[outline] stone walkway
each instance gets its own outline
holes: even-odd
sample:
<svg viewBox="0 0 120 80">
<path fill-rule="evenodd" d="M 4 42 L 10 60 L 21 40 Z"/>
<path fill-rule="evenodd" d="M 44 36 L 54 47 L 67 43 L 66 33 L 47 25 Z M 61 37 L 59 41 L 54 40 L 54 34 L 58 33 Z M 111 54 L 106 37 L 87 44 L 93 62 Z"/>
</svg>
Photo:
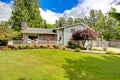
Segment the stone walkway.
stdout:
<svg viewBox="0 0 120 80">
<path fill-rule="evenodd" d="M 103 51 L 99 51 L 87 50 L 80 50 L 81 52 L 86 53 L 94 53 L 105 54 L 107 52 Z M 68 48 L 65 50 L 72 51 L 73 51 L 74 53 L 75 49 L 72 49 Z"/>
<path fill-rule="evenodd" d="M 104 51 L 100 51 L 88 50 L 81 50 L 81 52 L 88 53 L 94 53 L 103 54 L 107 53 Z"/>
<path fill-rule="evenodd" d="M 110 50 L 115 51 L 115 52 L 120 54 L 120 49 L 119 48 L 115 48 L 109 47 L 108 50 Z"/>
<path fill-rule="evenodd" d="M 105 51 L 101 51 L 89 50 L 81 50 L 81 52 L 86 53 L 98 53 L 105 54 L 106 52 Z M 116 53 L 120 54 L 120 49 L 118 48 L 114 48 L 110 47 L 106 50 L 111 50 L 116 52 Z M 68 49 L 65 50 L 74 51 L 76 50 L 74 49 L 66 48 Z"/>
</svg>

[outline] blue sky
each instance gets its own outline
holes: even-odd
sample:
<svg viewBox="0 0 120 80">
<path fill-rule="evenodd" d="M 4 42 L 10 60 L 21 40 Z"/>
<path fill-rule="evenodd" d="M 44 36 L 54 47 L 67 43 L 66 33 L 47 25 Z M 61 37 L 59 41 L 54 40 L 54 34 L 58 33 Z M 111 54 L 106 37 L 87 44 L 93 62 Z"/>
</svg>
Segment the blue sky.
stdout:
<svg viewBox="0 0 120 80">
<path fill-rule="evenodd" d="M 65 11 L 65 10 L 69 10 L 74 7 L 78 4 L 78 0 L 41 0 L 40 3 L 42 9 L 48 9 L 54 12 L 58 12 L 59 13 L 60 12 L 61 13 Z"/>
<path fill-rule="evenodd" d="M 41 8 L 45 10 L 49 9 L 50 10 L 54 12 L 61 13 L 62 13 L 66 10 L 69 10 L 76 6 L 77 6 L 78 2 L 78 0 L 40 0 L 40 2 L 39 3 Z M 0 1 L 8 3 L 10 3 L 11 0 L 0 0 Z"/>
</svg>

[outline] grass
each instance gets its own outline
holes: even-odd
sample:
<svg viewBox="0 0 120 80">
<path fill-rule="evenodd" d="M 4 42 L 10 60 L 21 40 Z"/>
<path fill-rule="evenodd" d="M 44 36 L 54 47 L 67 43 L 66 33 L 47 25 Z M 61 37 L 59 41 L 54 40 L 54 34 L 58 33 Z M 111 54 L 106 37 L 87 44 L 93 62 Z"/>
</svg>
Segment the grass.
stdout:
<svg viewBox="0 0 120 80">
<path fill-rule="evenodd" d="M 83 53 L 85 54 L 74 52 L 66 51 L 62 50 L 48 49 L 37 49 L 33 50 L 12 50 L 0 51 L 0 80 L 120 80 L 120 57 L 119 55 L 115 55 L 97 54 L 91 54 Z"/>
</svg>

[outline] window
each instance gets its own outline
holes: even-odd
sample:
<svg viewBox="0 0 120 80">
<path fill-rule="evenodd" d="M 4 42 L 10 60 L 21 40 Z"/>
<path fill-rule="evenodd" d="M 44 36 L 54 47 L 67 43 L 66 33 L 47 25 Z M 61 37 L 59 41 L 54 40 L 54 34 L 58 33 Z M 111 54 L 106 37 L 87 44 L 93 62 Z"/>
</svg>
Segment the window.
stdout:
<svg viewBox="0 0 120 80">
<path fill-rule="evenodd" d="M 71 33 L 75 32 L 75 29 L 71 29 Z"/>
<path fill-rule="evenodd" d="M 29 36 L 29 39 L 33 40 L 38 39 L 38 36 Z"/>
</svg>

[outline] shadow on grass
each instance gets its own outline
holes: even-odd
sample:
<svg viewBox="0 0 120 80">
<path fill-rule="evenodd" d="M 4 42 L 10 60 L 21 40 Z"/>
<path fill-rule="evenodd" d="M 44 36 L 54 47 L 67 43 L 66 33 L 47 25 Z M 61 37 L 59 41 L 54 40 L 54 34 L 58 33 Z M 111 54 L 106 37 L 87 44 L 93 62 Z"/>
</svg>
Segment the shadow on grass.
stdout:
<svg viewBox="0 0 120 80">
<path fill-rule="evenodd" d="M 62 67 L 65 71 L 65 78 L 68 78 L 70 80 L 120 80 L 120 57 L 116 56 L 103 56 L 100 58 L 88 56 L 89 57 L 84 57 L 80 59 L 76 60 L 74 60 L 66 58 L 65 61 L 66 59 L 66 65 L 65 63 Z"/>
</svg>

